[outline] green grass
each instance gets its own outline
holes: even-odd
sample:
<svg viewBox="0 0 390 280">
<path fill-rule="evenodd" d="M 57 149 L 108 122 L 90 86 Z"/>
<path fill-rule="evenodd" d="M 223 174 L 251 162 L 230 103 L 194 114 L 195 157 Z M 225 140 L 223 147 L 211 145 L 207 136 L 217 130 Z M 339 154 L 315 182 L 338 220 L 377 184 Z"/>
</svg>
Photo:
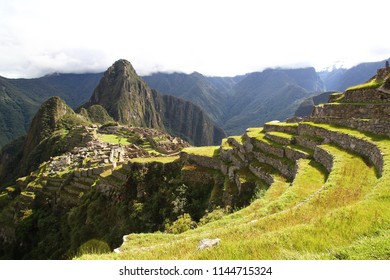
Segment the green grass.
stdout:
<svg viewBox="0 0 390 280">
<path fill-rule="evenodd" d="M 288 133 L 282 132 L 273 131 L 271 132 L 267 132 L 268 135 L 272 135 L 278 137 L 290 140 L 293 139 L 294 135 Z"/>
<path fill-rule="evenodd" d="M 294 150 L 304 153 L 308 155 L 313 155 L 314 153 L 314 151 L 308 148 L 297 145 L 288 145 L 287 147 Z"/>
<path fill-rule="evenodd" d="M 139 158 L 134 158 L 130 160 L 130 162 L 139 163 L 146 163 L 155 162 L 166 163 L 170 163 L 178 160 L 179 158 L 179 156 L 169 156 L 165 157 L 157 157 Z"/>
<path fill-rule="evenodd" d="M 266 138 L 266 133 L 264 133 L 262 129 L 260 130 L 254 130 L 246 133 L 252 140 L 263 142 L 271 146 L 278 148 L 282 148 L 284 146 L 271 140 Z M 274 133 L 276 132 L 271 132 Z"/>
<path fill-rule="evenodd" d="M 193 147 L 185 148 L 181 151 L 188 154 L 198 155 L 200 156 L 213 157 L 218 155 L 220 146 L 204 146 L 202 147 Z"/>
<path fill-rule="evenodd" d="M 280 122 L 268 122 L 264 124 L 269 125 L 280 126 L 287 127 L 298 127 L 298 123 L 294 123 Z"/>
<path fill-rule="evenodd" d="M 381 80 L 373 79 L 365 83 L 354 86 L 347 88 L 346 92 L 347 91 L 353 90 L 368 89 L 374 89 L 379 87 L 384 84 L 384 80 Z"/>
<path fill-rule="evenodd" d="M 102 141 L 108 143 L 109 143 L 116 145 L 120 145 L 118 144 L 124 145 L 128 145 L 132 144 L 125 138 L 124 137 L 112 134 L 98 134 L 98 138 Z"/>
<path fill-rule="evenodd" d="M 148 152 L 152 154 L 159 155 L 163 155 L 163 154 L 155 150 L 149 142 L 145 141 L 139 146 L 143 149 Z"/>
<path fill-rule="evenodd" d="M 245 141 L 246 140 L 242 137 L 244 136 L 230 136 L 229 138 L 233 139 L 239 143 L 241 145 L 243 145 Z"/>
</svg>

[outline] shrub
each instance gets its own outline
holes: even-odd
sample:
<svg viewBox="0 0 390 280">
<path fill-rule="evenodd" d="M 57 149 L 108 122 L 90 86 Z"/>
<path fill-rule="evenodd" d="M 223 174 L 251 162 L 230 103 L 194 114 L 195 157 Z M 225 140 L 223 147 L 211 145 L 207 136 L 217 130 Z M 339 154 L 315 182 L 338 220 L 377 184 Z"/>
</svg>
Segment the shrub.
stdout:
<svg viewBox="0 0 390 280">
<path fill-rule="evenodd" d="M 193 229 L 196 227 L 196 223 L 192 220 L 191 216 L 187 213 L 184 214 L 178 217 L 179 218 L 170 225 L 166 225 L 166 231 L 167 233 L 178 234 L 182 233 L 191 229 Z"/>
<path fill-rule="evenodd" d="M 206 213 L 200 220 L 198 224 L 200 226 L 207 224 L 211 222 L 219 220 L 225 216 L 228 212 L 228 210 L 227 209 L 223 209 L 219 207 L 218 207 L 211 212 L 206 211 Z"/>
<path fill-rule="evenodd" d="M 100 125 L 100 129 L 103 129 L 107 127 L 114 126 L 119 126 L 119 123 L 114 121 L 110 121 L 105 123 L 101 126 Z"/>
<path fill-rule="evenodd" d="M 99 240 L 95 239 L 91 239 L 80 246 L 78 251 L 79 255 L 88 254 L 100 254 L 112 252 L 109 246 L 106 242 Z"/>
</svg>

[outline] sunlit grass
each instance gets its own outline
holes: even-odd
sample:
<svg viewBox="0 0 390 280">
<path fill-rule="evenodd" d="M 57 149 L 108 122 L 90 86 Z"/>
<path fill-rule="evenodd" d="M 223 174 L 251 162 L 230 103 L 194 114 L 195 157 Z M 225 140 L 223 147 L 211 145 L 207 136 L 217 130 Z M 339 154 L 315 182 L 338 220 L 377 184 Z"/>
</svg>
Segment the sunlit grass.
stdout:
<svg viewBox="0 0 390 280">
<path fill-rule="evenodd" d="M 98 134 L 98 138 L 103 142 L 110 143 L 116 145 L 120 145 L 118 144 L 124 145 L 128 145 L 132 144 L 124 137 L 113 134 Z"/>
<path fill-rule="evenodd" d="M 162 163 L 170 163 L 175 161 L 179 159 L 179 156 L 169 156 L 167 157 L 156 157 L 138 158 L 134 158 L 130 160 L 130 162 L 139 163 L 159 162 Z"/>
<path fill-rule="evenodd" d="M 198 155 L 200 156 L 213 157 L 217 155 L 218 155 L 218 153 L 220 146 L 204 146 L 200 147 L 193 147 L 185 148 L 181 151 L 188 154 Z"/>
<path fill-rule="evenodd" d="M 351 90 L 368 89 L 377 88 L 381 86 L 384 82 L 384 80 L 373 79 L 365 83 L 354 86 L 347 88 L 346 92 L 347 91 Z"/>
</svg>

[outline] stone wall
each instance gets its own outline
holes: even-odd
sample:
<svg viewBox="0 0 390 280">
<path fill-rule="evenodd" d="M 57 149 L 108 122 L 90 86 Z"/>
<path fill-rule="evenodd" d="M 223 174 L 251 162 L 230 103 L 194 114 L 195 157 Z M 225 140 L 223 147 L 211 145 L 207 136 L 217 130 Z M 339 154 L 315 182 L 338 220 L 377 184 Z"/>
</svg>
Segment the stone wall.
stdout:
<svg viewBox="0 0 390 280">
<path fill-rule="evenodd" d="M 324 104 L 314 107 L 313 112 L 311 116 L 313 118 L 336 117 L 347 119 L 357 118 L 362 119 L 390 119 L 390 106 L 387 104 L 379 104 L 381 103 L 374 104 L 370 103 L 366 104 L 355 104 L 341 103 L 337 104 L 327 103 L 329 104 Z"/>
<path fill-rule="evenodd" d="M 294 137 L 295 140 L 297 145 L 313 150 L 315 150 L 316 146 L 323 143 L 323 140 L 321 139 L 314 139 L 308 136 L 302 135 L 298 135 Z"/>
<path fill-rule="evenodd" d="M 249 170 L 255 175 L 259 178 L 263 180 L 269 185 L 271 185 L 274 181 L 272 175 L 262 169 L 262 167 L 253 165 L 254 164 L 250 164 L 249 166 Z"/>
<path fill-rule="evenodd" d="M 180 155 L 180 161 L 183 163 L 189 163 L 208 168 L 220 170 L 220 168 L 221 162 L 219 157 L 210 157 L 198 155 L 190 154 L 184 153 L 186 152 L 181 152 Z"/>
<path fill-rule="evenodd" d="M 282 124 L 275 123 L 269 122 L 271 123 L 266 123 L 264 126 L 264 132 L 268 132 L 272 131 L 288 133 L 293 134 L 297 134 L 298 130 L 298 126 L 295 124 L 288 124 L 290 125 L 285 124 L 281 125 Z"/>
<path fill-rule="evenodd" d="M 344 98 L 339 102 L 348 103 L 375 103 L 386 102 L 390 102 L 390 94 L 386 93 L 387 92 L 382 92 L 376 89 L 358 89 L 354 90 L 347 90 L 344 94 Z"/>
<path fill-rule="evenodd" d="M 274 155 L 278 157 L 283 157 L 284 155 L 284 151 L 283 147 L 280 147 L 274 146 L 264 141 L 256 140 L 254 140 L 253 143 L 254 147 L 255 147 L 266 153 Z"/>
<path fill-rule="evenodd" d="M 297 167 L 293 162 L 290 163 L 289 161 L 284 158 L 279 158 L 270 156 L 260 152 L 253 152 L 255 159 L 262 163 L 268 164 L 277 170 L 285 177 L 288 179 L 292 180 L 295 176 L 296 175 Z"/>
<path fill-rule="evenodd" d="M 299 134 L 311 135 L 323 138 L 325 143 L 332 143 L 337 145 L 351 152 L 356 153 L 368 159 L 376 168 L 380 176 L 382 174 L 383 166 L 383 156 L 381 152 L 377 146 L 367 140 L 360 139 L 351 135 L 346 134 L 341 132 L 337 132 L 329 130 L 319 127 L 302 123 L 299 127 Z"/>
<path fill-rule="evenodd" d="M 314 155 L 314 160 L 323 165 L 328 172 L 332 172 L 331 171 L 333 167 L 334 157 L 328 151 L 324 149 L 320 146 L 318 146 L 315 148 Z"/>
<path fill-rule="evenodd" d="M 289 159 L 294 161 L 298 160 L 302 158 L 310 158 L 311 156 L 311 155 L 302 151 L 297 150 L 291 147 L 284 147 L 284 151 L 285 157 Z"/>
<path fill-rule="evenodd" d="M 390 137 L 390 120 L 380 119 L 351 119 L 335 118 L 328 117 L 324 118 L 309 118 L 306 120 L 314 121 L 318 123 L 325 123 L 352 128 L 363 132 L 367 132 Z"/>
</svg>

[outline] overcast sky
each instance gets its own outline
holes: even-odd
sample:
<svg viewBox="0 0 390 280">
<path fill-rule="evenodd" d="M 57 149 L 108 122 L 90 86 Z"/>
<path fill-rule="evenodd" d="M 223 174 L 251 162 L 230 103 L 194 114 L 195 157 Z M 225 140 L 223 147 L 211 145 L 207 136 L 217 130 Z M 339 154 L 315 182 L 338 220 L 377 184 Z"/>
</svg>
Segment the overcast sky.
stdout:
<svg viewBox="0 0 390 280">
<path fill-rule="evenodd" d="M 318 70 L 342 60 L 348 66 L 361 62 L 382 60 L 390 57 L 390 37 L 388 31 L 390 12 L 387 1 L 333 0 L 196 0 L 44 0 L 0 0 L 0 75 L 7 77 L 37 77 L 54 72 L 96 72 L 103 71 L 118 59 L 123 58 L 131 62 L 139 74 L 143 75 L 158 71 L 199 72 L 206 75 L 231 76 L 261 70 L 270 67 L 291 67 L 314 66 Z"/>
</svg>

